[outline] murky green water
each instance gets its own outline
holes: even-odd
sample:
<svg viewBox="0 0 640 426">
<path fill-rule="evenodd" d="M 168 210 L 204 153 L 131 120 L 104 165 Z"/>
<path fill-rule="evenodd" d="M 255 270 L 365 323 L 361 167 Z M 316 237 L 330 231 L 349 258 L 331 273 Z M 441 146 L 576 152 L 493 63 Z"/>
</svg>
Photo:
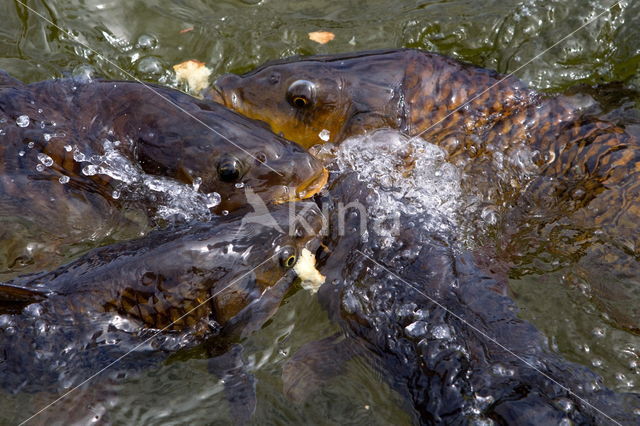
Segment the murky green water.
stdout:
<svg viewBox="0 0 640 426">
<path fill-rule="evenodd" d="M 287 0 L 157 0 L 135 1 L 113 0 L 25 1 L 43 17 L 29 10 L 21 1 L 1 0 L 0 5 L 0 68 L 27 82 L 94 70 L 96 76 L 118 79 L 136 78 L 175 86 L 170 66 L 188 59 L 199 59 L 213 68 L 215 74 L 246 71 L 267 60 L 297 54 L 328 53 L 392 47 L 419 47 L 440 52 L 479 65 L 515 74 L 538 88 L 558 93 L 580 83 L 591 85 L 621 81 L 631 87 L 640 84 L 640 1 L 625 0 L 607 11 L 614 1 L 556 0 L 469 0 L 451 1 L 327 0 L 309 1 Z M 308 423 L 374 424 L 409 423 L 398 398 L 366 364 L 354 360 L 347 367 L 345 376 L 313 395 L 305 405 L 291 404 L 282 394 L 281 370 L 287 357 L 305 343 L 331 334 L 335 329 L 312 296 L 301 291 L 289 298 L 269 325 L 245 343 L 245 352 L 258 379 L 258 407 L 254 422 L 268 424 Z M 553 346 L 570 359 L 592 366 L 615 389 L 640 391 L 640 337 L 614 328 L 600 316 L 576 287 L 567 286 L 562 271 L 525 277 L 512 283 L 524 314 L 545 332 Z M 207 373 L 204 359 L 179 360 L 133 379 L 118 389 L 120 402 L 108 412 L 115 424 L 142 424 L 225 423 L 229 421 L 221 386 Z M 0 399 L 0 422 L 10 424 L 23 419 L 47 403 L 47 398 L 19 395 Z M 317 30 L 333 31 L 337 39 L 323 46 L 309 40 L 306 33 Z M 601 13 L 601 17 L 555 47 L 555 43 Z M 624 100 L 636 105 L 640 98 L 631 92 Z M 529 61 L 548 47 L 552 49 L 537 60 Z M 51 414 L 70 409 L 63 404 Z M 613 104 L 621 100 L 614 95 Z"/>
</svg>

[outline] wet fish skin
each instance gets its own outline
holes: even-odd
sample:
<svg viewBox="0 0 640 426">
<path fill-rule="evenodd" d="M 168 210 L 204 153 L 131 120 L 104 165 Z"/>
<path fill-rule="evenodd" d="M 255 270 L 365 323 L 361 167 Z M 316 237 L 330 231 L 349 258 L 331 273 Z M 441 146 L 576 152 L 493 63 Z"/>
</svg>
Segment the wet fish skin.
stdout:
<svg viewBox="0 0 640 426">
<path fill-rule="evenodd" d="M 96 249 L 55 271 L 24 276 L 0 285 L 0 298 L 10 304 L 23 306 L 20 311 L 13 309 L 0 314 L 0 353 L 4 354 L 0 367 L 0 382 L 6 390 L 38 392 L 77 383 L 132 349 L 137 348 L 132 357 L 126 356 L 114 371 L 136 371 L 160 361 L 174 351 L 210 341 L 221 352 L 224 346 L 259 328 L 273 315 L 296 277 L 294 271 L 283 266 L 282 254 L 300 252 L 304 246 L 316 247 L 323 220 L 314 203 L 278 206 L 270 213 L 281 229 L 259 222 L 245 220 L 247 212 L 239 212 L 208 223 L 191 223 L 171 229 L 156 231 L 143 238 Z M 159 335 L 140 348 L 136 347 L 158 331 Z M 15 299 L 15 290 L 21 290 L 20 299 Z M 262 314 L 254 315 L 246 312 L 255 310 Z M 32 301 L 23 294 L 32 292 Z"/>
<path fill-rule="evenodd" d="M 295 198 L 303 191 L 306 198 L 318 191 L 326 178 L 322 165 L 298 145 L 272 134 L 263 123 L 249 120 L 219 105 L 207 104 L 174 89 L 136 82 L 63 79 L 24 84 L 0 71 L 0 238 L 7 243 L 0 249 L 0 279 L 8 279 L 18 274 L 54 267 L 92 247 L 137 235 L 155 224 L 153 218 L 157 206 L 154 200 L 136 195 L 141 174 L 174 179 L 182 184 L 199 186 L 200 193 L 220 193 L 221 203 L 213 208 L 213 212 L 232 211 L 248 204 L 244 190 L 249 189 L 268 202 L 279 202 Z M 219 174 L 219 164 L 238 164 L 238 178 L 223 180 Z M 109 158 L 109 174 L 98 169 L 105 154 L 105 141 L 121 158 Z"/>
<path fill-rule="evenodd" d="M 263 196 L 267 202 L 288 199 L 283 192 L 284 185 L 295 188 L 322 176 L 323 166 L 296 144 L 275 136 L 266 129 L 264 124 L 249 120 L 220 106 L 202 102 L 177 90 L 138 82 L 97 80 L 86 82 L 71 79 L 53 80 L 24 85 L 3 74 L 0 78 L 0 109 L 5 142 L 0 153 L 4 161 L 0 172 L 1 176 L 26 175 L 29 181 L 53 180 L 64 174 L 70 178 L 67 188 L 76 186 L 111 198 L 113 179 L 103 173 L 88 177 L 82 170 L 86 163 L 73 159 L 74 149 L 67 151 L 64 146 L 77 147 L 87 160 L 104 152 L 104 140 L 121 142 L 115 149 L 148 174 L 174 178 L 186 184 L 193 184 L 196 177 L 201 179 L 201 190 L 206 193 L 215 191 L 221 195 L 222 201 L 218 209 L 233 210 L 245 204 L 235 185 L 241 182 Z M 239 175 L 225 181 L 219 176 L 218 167 L 224 158 L 239 162 Z M 36 153 L 45 153 L 54 163 L 43 172 L 36 171 Z M 20 116 L 29 116 L 29 124 L 22 128 L 16 123 Z M 13 194 L 21 189 L 5 183 L 3 192 Z M 28 142 L 34 142 L 33 148 L 28 148 Z"/>
<path fill-rule="evenodd" d="M 630 300 L 637 300 L 638 270 L 626 267 L 640 259 L 640 145 L 637 135 L 607 118 L 598 118 L 596 102 L 588 95 L 550 96 L 535 91 L 514 77 L 460 62 L 439 54 L 413 49 L 397 49 L 294 58 L 271 62 L 242 76 L 224 75 L 217 80 L 212 98 L 248 116 L 268 122 L 274 130 L 307 146 L 324 142 L 319 135 L 324 128 L 330 132 L 329 142 L 339 143 L 347 138 L 381 128 L 396 129 L 410 136 L 420 136 L 446 150 L 449 160 L 463 170 L 469 193 L 496 209 L 496 236 L 476 243 L 495 246 L 495 258 L 509 261 L 513 269 L 529 270 L 535 255 L 548 259 L 549 253 L 561 261 L 569 262 L 582 257 L 605 267 L 586 273 L 602 281 L 598 274 L 604 271 L 619 278 L 592 287 L 594 299 L 618 326 L 636 330 L 640 328 L 640 312 Z M 310 104 L 297 108 L 292 102 L 290 88 L 300 81 L 312 84 Z"/>
<path fill-rule="evenodd" d="M 220 76 L 211 92 L 211 98 L 247 116 L 268 122 L 273 130 L 306 146 L 327 142 L 339 143 L 347 138 L 381 128 L 397 129 L 409 136 L 419 136 L 446 149 L 450 160 L 485 180 L 478 185 L 478 191 L 487 191 L 499 201 L 512 201 L 526 188 L 540 204 L 551 205 L 550 210 L 576 214 L 575 221 L 585 225 L 601 227 L 640 253 L 640 240 L 627 241 L 627 229 L 618 232 L 621 226 L 639 223 L 640 207 L 625 200 L 638 198 L 635 182 L 640 182 L 640 147 L 636 137 L 613 123 L 587 115 L 595 101 L 586 96 L 549 96 L 536 92 L 514 77 L 460 62 L 439 54 L 413 49 L 398 49 L 292 58 L 270 62 L 242 76 L 229 74 Z M 513 180 L 511 187 L 497 194 L 492 193 L 499 184 L 491 167 L 497 152 L 505 158 L 523 148 L 531 153 L 537 177 L 534 182 Z M 309 104 L 295 107 L 292 95 L 310 97 Z M 296 82 L 309 83 L 313 89 L 291 89 Z M 319 136 L 326 129 L 330 136 L 326 141 Z M 613 204 L 621 207 L 621 212 L 608 208 Z"/>
<path fill-rule="evenodd" d="M 517 305 L 508 296 L 503 285 L 477 265 L 472 254 L 461 250 L 453 235 L 429 232 L 418 226 L 408 226 L 407 218 L 401 218 L 400 233 L 391 246 L 380 244 L 374 220 L 364 221 L 368 238 L 361 238 L 361 219 L 357 212 L 339 219 L 338 209 L 330 209 L 330 235 L 323 241 L 328 247 L 326 253 L 319 257 L 319 269 L 333 285 L 322 286 L 317 295 L 333 321 L 341 326 L 343 335 L 350 345 L 347 356 L 364 356 L 406 401 L 406 408 L 418 424 L 464 424 L 490 419 L 499 424 L 530 424 L 557 423 L 566 418 L 578 424 L 606 424 L 609 416 L 623 424 L 636 424 L 640 399 L 637 394 L 613 392 L 604 386 L 600 377 L 585 367 L 565 360 L 549 348 L 546 337 L 531 324 L 519 318 Z M 365 202 L 371 190 L 352 173 L 338 177 L 330 186 L 330 195 L 324 202 L 346 204 L 355 199 Z M 285 389 L 297 398 L 304 389 L 290 388 L 305 374 L 316 380 L 328 371 L 326 367 L 315 373 L 287 371 Z M 302 364 L 308 367 L 346 357 L 330 354 L 323 362 L 314 359 Z M 343 219 L 348 233 L 342 235 L 335 223 Z"/>
</svg>

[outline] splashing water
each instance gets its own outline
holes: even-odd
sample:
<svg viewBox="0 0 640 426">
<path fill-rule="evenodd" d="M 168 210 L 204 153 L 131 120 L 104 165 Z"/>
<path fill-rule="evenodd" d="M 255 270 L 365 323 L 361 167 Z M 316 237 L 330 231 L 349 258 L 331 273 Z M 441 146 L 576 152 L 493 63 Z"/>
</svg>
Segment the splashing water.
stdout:
<svg viewBox="0 0 640 426">
<path fill-rule="evenodd" d="M 207 194 L 199 193 L 199 182 L 195 182 L 191 185 L 185 184 L 169 178 L 148 175 L 117 149 L 121 142 L 105 140 L 103 144 L 104 150 L 104 155 L 87 155 L 79 150 L 77 146 L 73 147 L 73 157 L 76 162 L 83 163 L 82 173 L 87 176 L 102 175 L 108 176 L 120 183 L 112 192 L 113 199 L 121 199 L 125 201 L 150 203 L 156 206 L 156 218 L 164 220 L 177 218 L 183 220 L 207 220 L 211 218 L 210 208 L 217 206 L 221 201 L 220 195 L 214 192 Z"/>
<path fill-rule="evenodd" d="M 337 148 L 337 165 L 340 171 L 354 170 L 358 175 L 358 179 L 367 183 L 372 190 L 371 200 L 367 200 L 369 218 L 395 222 L 402 216 L 415 218 L 414 223 L 430 231 L 443 231 L 450 232 L 456 229 L 463 202 L 461 187 L 462 171 L 446 161 L 446 154 L 442 149 L 421 139 L 410 139 L 398 132 L 389 130 L 381 130 L 373 133 L 348 139 Z M 395 228 L 381 231 L 381 236 L 386 237 L 386 244 L 392 243 Z"/>
</svg>

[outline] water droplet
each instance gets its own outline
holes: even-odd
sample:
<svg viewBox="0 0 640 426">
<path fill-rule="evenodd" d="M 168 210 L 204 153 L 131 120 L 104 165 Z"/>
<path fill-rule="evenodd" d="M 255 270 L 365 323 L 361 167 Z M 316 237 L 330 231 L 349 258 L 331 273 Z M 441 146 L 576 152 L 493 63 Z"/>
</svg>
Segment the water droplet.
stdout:
<svg viewBox="0 0 640 426">
<path fill-rule="evenodd" d="M 76 149 L 73 153 L 73 157 L 76 162 L 82 162 L 86 161 L 85 156 L 83 153 Z"/>
<path fill-rule="evenodd" d="M 59 182 L 62 184 L 65 184 L 69 182 L 70 180 L 69 176 L 64 176 L 64 175 L 59 178 Z"/>
<path fill-rule="evenodd" d="M 202 178 L 200 177 L 195 177 L 192 184 L 194 191 L 198 191 L 200 186 L 202 182 Z"/>
<path fill-rule="evenodd" d="M 425 335 L 427 331 L 427 323 L 423 321 L 417 321 L 412 323 L 405 327 L 405 332 L 408 336 L 413 337 L 419 337 Z"/>
<path fill-rule="evenodd" d="M 22 115 L 17 118 L 16 123 L 18 126 L 23 128 L 29 126 L 30 122 L 29 116 L 27 115 Z"/>
<path fill-rule="evenodd" d="M 158 43 L 156 38 L 155 37 L 151 35 L 143 34 L 138 39 L 136 45 L 138 48 L 147 49 L 152 49 L 156 48 Z"/>
<path fill-rule="evenodd" d="M 45 170 L 45 166 L 43 164 L 39 164 L 36 166 L 36 170 L 39 172 L 41 172 Z"/>
<path fill-rule="evenodd" d="M 21 151 L 23 150 L 19 151 L 18 155 L 21 157 L 25 155 L 25 151 Z"/>
<path fill-rule="evenodd" d="M 36 111 L 41 114 L 43 113 L 43 109 L 41 108 L 40 108 Z"/>
<path fill-rule="evenodd" d="M 138 71 L 145 74 L 154 75 L 161 74 L 164 69 L 161 62 L 158 58 L 154 57 L 144 57 L 138 62 L 137 67 Z"/>
<path fill-rule="evenodd" d="M 73 148 L 71 145 L 65 145 L 64 148 L 66 152 L 71 152 Z"/>
<path fill-rule="evenodd" d="M 239 189 L 244 187 L 245 185 L 244 183 L 240 182 L 238 183 L 237 184 L 236 182 L 235 187 Z"/>
<path fill-rule="evenodd" d="M 229 211 L 228 210 L 224 210 L 221 212 L 223 216 L 225 216 L 229 214 Z"/>
<path fill-rule="evenodd" d="M 49 156 L 43 153 L 38 153 L 37 156 L 38 159 L 44 166 L 49 167 L 52 165 L 53 165 L 53 159 Z"/>
<path fill-rule="evenodd" d="M 121 195 L 120 191 L 116 190 L 115 189 L 112 193 L 112 198 L 115 199 L 119 199 Z"/>
<path fill-rule="evenodd" d="M 31 141 L 27 144 L 28 148 L 33 148 L 35 145 L 36 144 L 32 141 Z"/>
<path fill-rule="evenodd" d="M 320 139 L 326 142 L 328 142 L 330 138 L 330 131 L 326 129 L 323 129 L 318 135 Z"/>
<path fill-rule="evenodd" d="M 210 208 L 214 207 L 220 204 L 221 200 L 221 196 L 217 192 L 213 192 L 209 194 L 206 194 L 207 202 L 207 207 Z"/>
<path fill-rule="evenodd" d="M 437 339 L 449 339 L 451 336 L 451 332 L 448 326 L 446 325 L 437 325 L 433 328 L 432 332 L 432 336 Z"/>
<path fill-rule="evenodd" d="M 97 166 L 93 165 L 88 165 L 82 168 L 82 173 L 87 176 L 92 176 L 96 174 L 97 174 Z"/>
</svg>

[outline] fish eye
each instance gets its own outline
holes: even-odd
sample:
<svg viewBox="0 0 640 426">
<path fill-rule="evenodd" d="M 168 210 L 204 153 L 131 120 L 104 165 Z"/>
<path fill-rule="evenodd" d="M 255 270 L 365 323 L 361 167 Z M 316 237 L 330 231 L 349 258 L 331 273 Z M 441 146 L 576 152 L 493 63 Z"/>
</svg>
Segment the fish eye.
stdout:
<svg viewBox="0 0 640 426">
<path fill-rule="evenodd" d="M 282 249 L 280 253 L 280 262 L 283 267 L 289 269 L 296 265 L 297 258 L 296 249 L 290 246 L 287 246 Z"/>
<path fill-rule="evenodd" d="M 238 179 L 241 175 L 241 164 L 239 160 L 233 157 L 228 157 L 222 159 L 218 165 L 217 171 L 220 179 L 225 182 L 232 182 Z"/>
<path fill-rule="evenodd" d="M 304 80 L 297 80 L 290 85 L 287 91 L 287 98 L 289 103 L 293 106 L 300 109 L 307 107 L 314 102 L 316 93 L 316 85 L 310 81 Z"/>
</svg>

